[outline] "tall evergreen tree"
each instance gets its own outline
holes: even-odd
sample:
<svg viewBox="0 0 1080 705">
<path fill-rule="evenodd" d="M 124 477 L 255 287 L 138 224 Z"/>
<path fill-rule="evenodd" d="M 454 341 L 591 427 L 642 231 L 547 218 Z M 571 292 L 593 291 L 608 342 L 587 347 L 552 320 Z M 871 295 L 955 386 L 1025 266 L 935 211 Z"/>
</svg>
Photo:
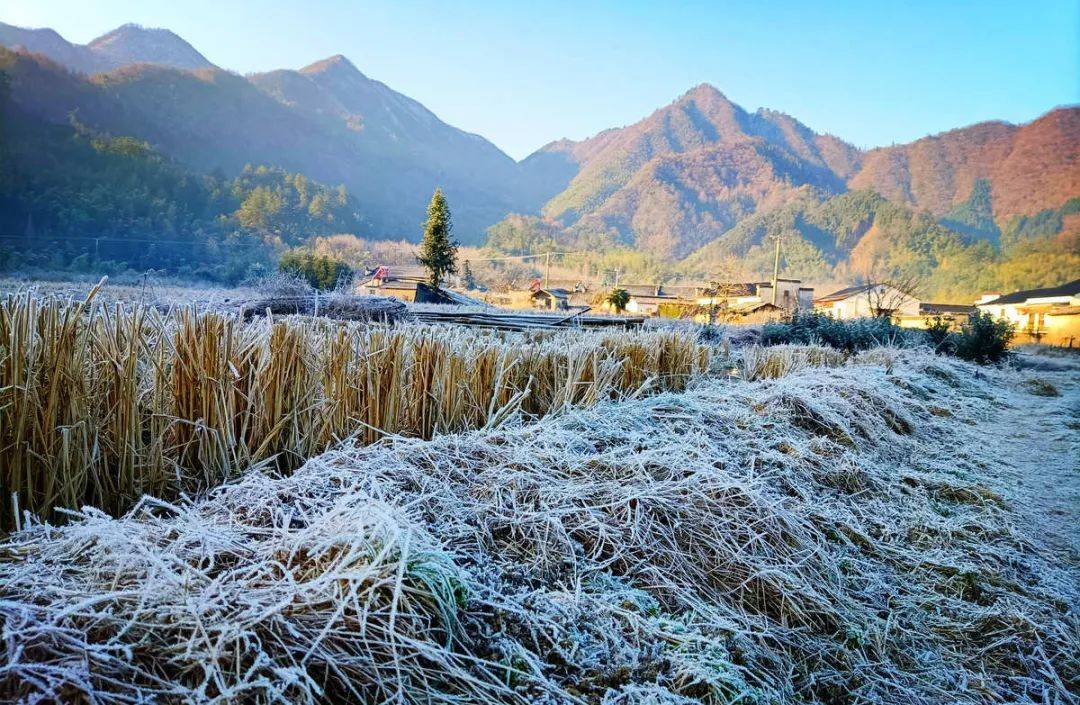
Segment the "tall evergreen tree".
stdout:
<svg viewBox="0 0 1080 705">
<path fill-rule="evenodd" d="M 464 260 L 462 275 L 463 284 L 466 289 L 471 291 L 476 289 L 476 284 L 475 277 L 468 260 Z"/>
<path fill-rule="evenodd" d="M 448 274 L 456 273 L 456 260 L 458 244 L 449 237 L 452 229 L 451 214 L 446 199 L 440 188 L 436 188 L 428 207 L 428 216 L 418 259 L 419 263 L 429 270 L 429 284 L 437 289 Z"/>
</svg>

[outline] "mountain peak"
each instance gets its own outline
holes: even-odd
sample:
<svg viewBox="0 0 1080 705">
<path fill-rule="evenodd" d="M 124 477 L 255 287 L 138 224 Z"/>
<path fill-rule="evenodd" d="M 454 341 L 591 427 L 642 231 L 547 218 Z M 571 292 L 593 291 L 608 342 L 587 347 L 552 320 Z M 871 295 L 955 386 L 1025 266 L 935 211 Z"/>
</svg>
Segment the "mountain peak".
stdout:
<svg viewBox="0 0 1080 705">
<path fill-rule="evenodd" d="M 116 66 L 137 63 L 148 63 L 183 69 L 209 68 L 214 65 L 186 41 L 168 29 L 148 28 L 129 22 L 93 40 L 86 47 L 106 63 Z"/>
<path fill-rule="evenodd" d="M 164 32 L 173 33 L 168 30 L 163 29 L 147 28 L 136 23 L 129 22 L 121 25 L 91 41 L 87 46 L 102 45 L 119 38 L 147 33 Z"/>
<path fill-rule="evenodd" d="M 693 87 L 680 97 L 679 102 L 690 100 L 718 101 L 731 102 L 724 93 L 710 83 L 704 82 Z"/>
<path fill-rule="evenodd" d="M 314 74 L 334 72 L 363 75 L 350 60 L 341 54 L 336 54 L 323 60 L 317 61 L 302 68 L 299 72 L 303 74 Z"/>
<path fill-rule="evenodd" d="M 51 41 L 64 41 L 60 34 L 51 28 L 25 28 L 0 22 L 0 39 L 7 36 L 18 37 L 21 35 L 28 35 L 45 38 Z"/>
</svg>

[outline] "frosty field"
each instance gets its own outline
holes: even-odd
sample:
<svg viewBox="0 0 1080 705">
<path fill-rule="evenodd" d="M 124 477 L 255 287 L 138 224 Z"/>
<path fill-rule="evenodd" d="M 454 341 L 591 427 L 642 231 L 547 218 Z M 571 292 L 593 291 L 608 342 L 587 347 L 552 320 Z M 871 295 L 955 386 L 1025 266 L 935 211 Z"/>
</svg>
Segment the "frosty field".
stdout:
<svg viewBox="0 0 1080 705">
<path fill-rule="evenodd" d="M 0 545 L 0 604 L 5 654 L 0 670 L 0 693 L 16 701 L 161 702 L 646 703 L 1077 702 L 1080 672 L 1080 554 L 1073 534 L 1076 506 L 1042 506 L 1049 480 L 1063 498 L 1077 482 L 1077 369 L 1069 358 L 1034 370 L 979 368 L 920 350 L 875 349 L 846 358 L 818 348 L 716 349 L 711 373 L 700 373 L 685 392 L 562 407 L 539 420 L 508 414 L 483 428 L 410 439 L 394 433 L 371 445 L 347 441 L 283 477 L 255 470 L 189 501 L 144 500 L 119 519 L 88 508 L 59 526 L 31 523 Z"/>
</svg>

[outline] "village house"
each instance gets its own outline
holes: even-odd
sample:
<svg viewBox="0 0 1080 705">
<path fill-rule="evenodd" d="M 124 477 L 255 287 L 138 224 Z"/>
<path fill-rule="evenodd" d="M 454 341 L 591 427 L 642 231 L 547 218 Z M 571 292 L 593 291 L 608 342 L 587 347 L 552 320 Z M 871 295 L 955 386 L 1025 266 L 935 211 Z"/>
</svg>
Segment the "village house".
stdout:
<svg viewBox="0 0 1080 705">
<path fill-rule="evenodd" d="M 1008 294 L 986 294 L 975 303 L 979 310 L 989 313 L 996 318 L 1003 318 L 1013 324 L 1017 334 L 1016 342 L 1031 342 L 1070 347 L 1080 346 L 1080 278 L 1059 286 L 1013 292 Z"/>
<path fill-rule="evenodd" d="M 369 278 L 360 282 L 355 288 L 357 294 L 388 296 L 409 302 L 426 303 L 443 303 L 440 294 L 427 283 L 428 274 L 424 267 L 403 265 L 394 267 L 382 266 L 375 269 Z"/>
<path fill-rule="evenodd" d="M 629 296 L 626 312 L 640 315 L 669 318 L 680 318 L 692 315 L 696 305 L 696 297 L 703 287 L 647 284 L 620 284 L 618 288 L 625 290 Z M 602 309 L 610 311 L 614 308 L 605 301 L 597 305 Z"/>
<path fill-rule="evenodd" d="M 775 282 L 775 295 L 774 293 L 774 281 L 759 282 L 752 285 L 760 302 L 771 304 L 778 307 L 786 312 L 790 312 L 797 308 L 808 309 L 813 307 L 813 296 L 814 288 L 803 286 L 801 280 L 778 278 Z"/>
<path fill-rule="evenodd" d="M 414 303 L 476 305 L 482 302 L 444 287 L 433 288 L 428 281 L 428 271 L 422 266 L 401 265 L 392 267 L 386 266 L 377 267 L 366 280 L 361 281 L 354 288 L 355 293 L 365 295 L 386 296 Z"/>
<path fill-rule="evenodd" d="M 570 292 L 564 288 L 551 287 L 547 288 L 538 285 L 531 292 L 530 300 L 533 308 L 548 310 L 567 310 L 569 307 L 569 298 Z"/>
<path fill-rule="evenodd" d="M 976 309 L 971 305 L 928 302 L 921 301 L 911 294 L 889 284 L 863 284 L 842 289 L 814 301 L 815 309 L 842 320 L 866 317 L 888 317 L 903 328 L 925 328 L 933 321 L 940 318 L 950 322 L 954 329 L 966 323 Z"/>
<path fill-rule="evenodd" d="M 844 320 L 867 317 L 918 318 L 920 314 L 920 302 L 913 296 L 889 284 L 863 284 L 842 289 L 815 300 L 813 304 L 816 310 L 827 313 L 837 319 Z"/>
<path fill-rule="evenodd" d="M 695 318 L 707 322 L 719 319 L 735 319 L 748 322 L 759 322 L 776 319 L 797 309 L 810 309 L 813 304 L 813 288 L 802 285 L 801 280 L 778 278 L 773 281 L 742 283 L 728 283 L 714 282 L 699 292 L 695 301 L 700 311 Z"/>
<path fill-rule="evenodd" d="M 528 288 L 505 291 L 487 291 L 479 296 L 486 302 L 503 308 L 514 309 L 532 309 L 555 310 L 589 307 L 591 302 L 590 288 L 585 281 L 565 279 L 553 279 L 546 281 L 537 278 L 532 280 Z"/>
<path fill-rule="evenodd" d="M 567 291 L 567 297 L 568 305 L 572 307 L 577 306 L 588 306 L 591 302 L 591 297 L 595 295 L 593 288 L 588 281 L 580 279 L 562 278 L 545 278 L 542 282 L 543 288 L 560 289 Z"/>
<path fill-rule="evenodd" d="M 789 312 L 798 308 L 810 308 L 813 304 L 813 287 L 802 286 L 801 280 L 793 279 L 777 279 L 775 286 L 772 281 L 746 283 L 728 283 L 714 282 L 700 292 L 697 298 L 698 305 L 703 306 L 725 305 L 733 309 L 759 308 L 763 304 L 767 304 L 783 311 Z"/>
<path fill-rule="evenodd" d="M 735 318 L 742 320 L 752 316 L 755 321 L 776 318 L 797 308 L 811 308 L 813 301 L 813 287 L 802 286 L 801 279 L 776 279 L 775 291 L 772 281 L 744 283 L 720 283 L 681 285 L 622 285 L 629 295 L 626 312 L 644 315 L 671 318 L 691 317 L 702 322 L 711 322 L 718 319 Z"/>
<path fill-rule="evenodd" d="M 680 318 L 686 312 L 693 308 L 695 304 L 692 300 L 687 300 L 671 295 L 653 295 L 643 294 L 631 296 L 626 308 L 627 312 L 650 316 L 669 318 Z"/>
<path fill-rule="evenodd" d="M 693 301 L 683 299 L 663 285 L 641 285 L 629 284 L 618 287 L 626 290 L 629 295 L 626 312 L 649 316 L 659 316 L 673 318 L 679 317 L 685 307 L 693 305 Z M 611 307 L 605 304 L 606 309 Z"/>
<path fill-rule="evenodd" d="M 752 315 L 754 320 L 776 318 L 796 308 L 811 308 L 813 301 L 813 288 L 804 286 L 798 279 L 777 279 L 775 303 L 773 303 L 773 282 L 671 285 L 663 284 L 620 284 L 618 288 L 626 290 L 628 295 L 625 313 L 666 318 L 693 318 L 704 321 L 709 318 L 745 318 Z M 488 303 L 515 309 L 537 308 L 547 310 L 559 310 L 589 307 L 613 313 L 613 307 L 605 300 L 608 289 L 599 289 L 582 280 L 537 278 L 532 281 L 528 289 L 504 292 L 485 292 L 482 296 Z"/>
</svg>

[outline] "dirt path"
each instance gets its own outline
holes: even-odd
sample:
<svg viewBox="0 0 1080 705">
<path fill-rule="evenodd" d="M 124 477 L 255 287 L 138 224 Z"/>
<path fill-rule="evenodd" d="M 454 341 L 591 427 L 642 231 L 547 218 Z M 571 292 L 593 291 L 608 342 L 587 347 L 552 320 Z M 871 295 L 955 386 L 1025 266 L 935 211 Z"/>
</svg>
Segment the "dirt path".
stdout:
<svg viewBox="0 0 1080 705">
<path fill-rule="evenodd" d="M 995 411 L 994 418 L 979 427 L 987 433 L 987 441 L 1000 449 L 1000 457 L 1012 471 L 1012 475 L 1003 479 L 1019 511 L 1030 523 L 1030 531 L 1043 537 L 1062 554 L 1062 559 L 1080 568 L 1080 356 L 1063 360 L 1043 359 L 1039 356 L 1026 356 L 1020 363 L 1049 369 L 1022 369 L 1007 399 L 1009 407 Z M 1061 396 L 1042 396 L 1032 393 L 1034 379 L 1049 382 Z"/>
</svg>

